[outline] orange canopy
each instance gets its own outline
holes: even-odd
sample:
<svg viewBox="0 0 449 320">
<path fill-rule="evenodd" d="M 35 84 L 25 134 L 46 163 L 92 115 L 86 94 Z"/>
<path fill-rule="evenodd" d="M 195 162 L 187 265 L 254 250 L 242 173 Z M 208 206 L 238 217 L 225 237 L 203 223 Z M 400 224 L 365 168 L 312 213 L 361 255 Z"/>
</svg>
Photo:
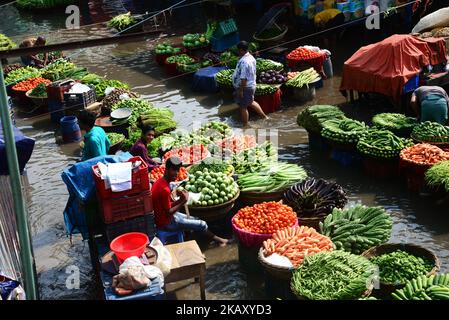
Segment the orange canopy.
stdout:
<svg viewBox="0 0 449 320">
<path fill-rule="evenodd" d="M 397 102 L 399 102 L 405 84 L 420 72 L 424 66 L 440 64 L 447 61 L 446 56 L 445 41 L 441 38 L 432 38 L 422 39 L 409 35 L 394 35 L 380 42 L 360 48 L 352 57 L 345 62 L 340 90 L 353 90 L 361 92 L 374 92 L 383 94 L 391 97 Z"/>
</svg>

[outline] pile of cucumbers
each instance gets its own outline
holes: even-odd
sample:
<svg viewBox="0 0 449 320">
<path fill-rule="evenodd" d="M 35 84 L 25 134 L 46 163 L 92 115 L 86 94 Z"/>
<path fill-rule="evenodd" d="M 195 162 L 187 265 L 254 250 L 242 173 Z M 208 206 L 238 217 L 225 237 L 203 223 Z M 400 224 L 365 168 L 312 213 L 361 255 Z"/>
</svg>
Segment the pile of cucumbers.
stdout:
<svg viewBox="0 0 449 320">
<path fill-rule="evenodd" d="M 438 274 L 436 275 L 432 275 L 428 277 L 424 275 L 412 280 L 407 282 L 404 288 L 396 290 L 392 295 L 393 299 L 398 300 L 449 300 L 449 274 Z"/>
<path fill-rule="evenodd" d="M 348 145 L 357 144 L 359 140 L 362 136 L 366 134 L 368 127 L 362 122 L 355 120 L 347 118 L 341 119 L 335 119 L 326 121 L 322 124 L 323 128 L 321 132 L 321 135 L 328 140 L 335 143 L 340 144 Z"/>
<path fill-rule="evenodd" d="M 386 242 L 390 239 L 393 222 L 389 214 L 382 207 L 369 207 L 358 205 L 348 209 L 335 209 L 328 215 L 324 221 L 319 223 L 321 233 L 331 238 L 336 248 L 356 254 L 360 254 L 370 248 Z"/>
<path fill-rule="evenodd" d="M 444 126 L 440 124 L 435 122 L 426 121 L 414 127 L 413 132 L 412 130 L 411 138 L 417 141 L 422 142 L 449 142 L 449 126 Z"/>
<path fill-rule="evenodd" d="M 299 113 L 297 117 L 297 121 L 298 125 L 304 127 L 308 132 L 312 132 L 320 134 L 322 129 L 322 125 L 325 121 L 333 119 L 341 119 L 345 118 L 344 113 L 337 106 L 327 105 L 313 105 L 306 108 Z"/>
<path fill-rule="evenodd" d="M 401 151 L 402 150 L 413 145 L 413 140 L 401 138 L 397 136 L 392 132 L 388 130 L 384 130 L 375 128 L 370 128 L 365 135 L 360 138 L 357 144 L 357 150 L 362 154 L 369 157 L 385 159 L 391 159 L 398 158 Z"/>
</svg>

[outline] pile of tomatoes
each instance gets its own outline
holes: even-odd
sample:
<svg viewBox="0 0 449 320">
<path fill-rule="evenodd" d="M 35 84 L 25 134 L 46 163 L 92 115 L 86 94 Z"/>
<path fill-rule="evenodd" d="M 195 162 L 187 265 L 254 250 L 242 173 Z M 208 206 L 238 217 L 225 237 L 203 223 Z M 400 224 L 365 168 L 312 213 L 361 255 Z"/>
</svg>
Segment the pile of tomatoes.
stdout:
<svg viewBox="0 0 449 320">
<path fill-rule="evenodd" d="M 287 59 L 297 61 L 315 59 L 321 57 L 323 54 L 319 52 L 316 52 L 306 48 L 302 47 L 298 47 L 287 55 Z"/>
<path fill-rule="evenodd" d="M 12 87 L 12 90 L 26 92 L 33 89 L 42 83 L 46 84 L 50 84 L 51 82 L 52 81 L 39 77 L 35 77 L 37 78 L 32 78 L 18 83 Z"/>
<path fill-rule="evenodd" d="M 221 148 L 230 150 L 234 153 L 238 153 L 246 149 L 255 147 L 257 146 L 256 137 L 252 135 L 242 135 L 240 136 L 235 136 L 222 140 L 217 143 Z"/>
<path fill-rule="evenodd" d="M 163 177 L 165 173 L 165 166 L 160 166 L 158 167 L 153 169 L 149 175 L 150 179 L 150 181 L 155 181 Z M 187 168 L 181 167 L 177 177 L 176 181 L 180 181 L 185 180 L 188 178 L 188 173 L 186 169 Z"/>
<path fill-rule="evenodd" d="M 183 164 L 192 164 L 200 162 L 207 157 L 209 153 L 206 147 L 200 144 L 195 145 L 173 149 L 167 152 L 164 156 L 164 161 L 173 156 L 180 158 Z"/>
<path fill-rule="evenodd" d="M 297 221 L 297 217 L 292 208 L 279 202 L 271 201 L 273 202 L 266 202 L 243 208 L 234 216 L 233 221 L 237 227 L 246 231 L 259 234 L 272 234 L 284 228 L 294 226 Z"/>
</svg>

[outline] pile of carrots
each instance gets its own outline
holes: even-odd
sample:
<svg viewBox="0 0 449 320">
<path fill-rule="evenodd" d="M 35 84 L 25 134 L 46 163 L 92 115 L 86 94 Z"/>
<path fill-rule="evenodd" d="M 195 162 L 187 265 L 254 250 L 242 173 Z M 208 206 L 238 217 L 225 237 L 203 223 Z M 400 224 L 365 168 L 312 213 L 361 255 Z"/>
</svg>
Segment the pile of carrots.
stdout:
<svg viewBox="0 0 449 320">
<path fill-rule="evenodd" d="M 165 173 L 165 166 L 160 166 L 156 168 L 155 168 L 151 171 L 149 175 L 150 181 L 155 181 L 159 179 L 160 178 L 162 178 Z M 176 181 L 180 181 L 184 180 L 188 178 L 188 173 L 186 169 L 187 168 L 181 167 L 177 177 Z"/>
<path fill-rule="evenodd" d="M 292 208 L 279 202 L 271 201 L 273 202 L 266 202 L 243 208 L 234 216 L 233 221 L 237 227 L 246 231 L 259 234 L 272 234 L 284 228 L 293 226 L 297 221 L 297 217 Z"/>
<path fill-rule="evenodd" d="M 265 256 L 269 256 L 275 253 L 287 257 L 291 262 L 295 268 L 299 266 L 307 255 L 324 251 L 333 251 L 333 243 L 329 238 L 319 233 L 313 228 L 305 226 L 297 226 L 295 227 L 287 228 L 280 230 L 273 234 L 273 237 L 263 242 L 264 254 Z"/>
<path fill-rule="evenodd" d="M 239 136 L 236 136 L 228 138 L 222 140 L 217 143 L 221 148 L 230 150 L 234 153 L 238 153 L 246 149 L 255 147 L 257 146 L 256 137 L 252 135 L 243 135 Z"/>
<path fill-rule="evenodd" d="M 32 78 L 25 81 L 20 82 L 13 86 L 12 89 L 16 91 L 21 91 L 26 92 L 33 89 L 42 83 L 46 84 L 50 84 L 51 82 L 52 81 L 39 77 L 35 77 L 37 78 Z"/>
<path fill-rule="evenodd" d="M 317 58 L 323 55 L 322 53 L 316 52 L 306 48 L 300 47 L 299 47 L 287 54 L 287 59 L 300 61 L 301 60 L 308 60 Z"/>
<path fill-rule="evenodd" d="M 424 143 L 420 143 L 422 144 L 417 144 L 413 146 L 402 150 L 400 154 L 401 159 L 410 162 L 421 165 L 432 165 L 445 160 L 449 160 L 449 152 L 444 151 L 438 147 L 430 144 Z"/>
</svg>

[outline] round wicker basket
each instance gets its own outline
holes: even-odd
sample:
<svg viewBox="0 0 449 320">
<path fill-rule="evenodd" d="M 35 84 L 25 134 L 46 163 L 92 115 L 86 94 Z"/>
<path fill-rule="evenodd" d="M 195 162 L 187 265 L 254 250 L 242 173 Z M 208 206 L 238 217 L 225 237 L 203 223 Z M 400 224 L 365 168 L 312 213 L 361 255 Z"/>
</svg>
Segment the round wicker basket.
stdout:
<svg viewBox="0 0 449 320">
<path fill-rule="evenodd" d="M 362 257 L 363 256 L 369 259 L 380 255 L 390 253 L 397 250 L 402 250 L 413 255 L 430 260 L 434 266 L 431 271 L 427 275 L 429 276 L 438 272 L 440 268 L 440 262 L 437 256 L 431 251 L 423 247 L 417 245 L 411 244 L 387 243 L 369 249 L 362 253 Z M 381 295 L 389 295 L 396 290 L 404 287 L 406 284 L 396 284 L 386 283 L 380 280 L 380 285 L 378 290 Z"/>
<path fill-rule="evenodd" d="M 263 202 L 278 201 L 283 199 L 283 195 L 285 191 L 284 189 L 280 191 L 270 192 L 246 192 L 242 191 L 240 195 L 240 199 L 244 205 L 249 206 Z"/>
<path fill-rule="evenodd" d="M 46 97 L 37 97 L 31 96 L 31 92 L 34 90 L 30 90 L 25 93 L 26 97 L 30 99 L 36 106 L 43 106 L 48 104 L 48 98 Z"/>
<path fill-rule="evenodd" d="M 204 207 L 194 206 L 189 206 L 188 208 L 191 215 L 199 218 L 205 221 L 213 221 L 218 220 L 224 217 L 231 211 L 234 206 L 235 202 L 239 196 L 239 191 L 231 200 L 230 200 L 222 204 L 211 206 Z"/>
<path fill-rule="evenodd" d="M 263 247 L 261 247 L 258 254 L 258 259 L 265 271 L 274 277 L 282 280 L 286 280 L 290 281 L 292 276 L 292 269 L 287 267 L 284 267 L 276 265 L 270 263 L 264 258 Z"/>
</svg>

